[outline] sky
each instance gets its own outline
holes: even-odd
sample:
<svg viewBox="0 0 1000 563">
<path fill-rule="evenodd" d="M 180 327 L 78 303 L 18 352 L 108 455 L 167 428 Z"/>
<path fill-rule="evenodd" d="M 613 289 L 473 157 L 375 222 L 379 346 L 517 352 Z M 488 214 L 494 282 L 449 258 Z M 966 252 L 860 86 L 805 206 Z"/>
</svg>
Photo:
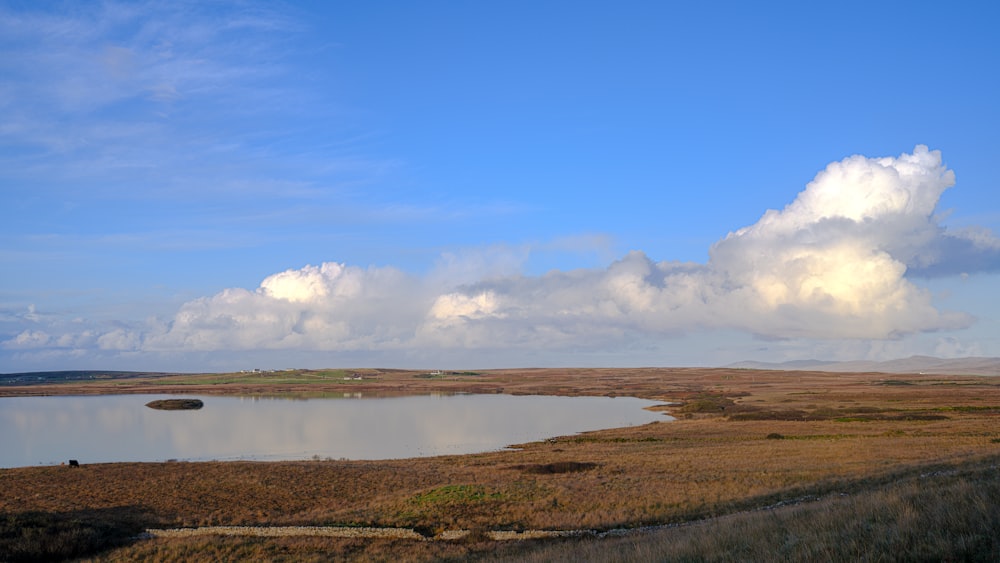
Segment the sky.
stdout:
<svg viewBox="0 0 1000 563">
<path fill-rule="evenodd" d="M 912 356 L 1000 356 L 1000 163 L 1000 37 L 995 31 L 1000 4 L 984 2 L 388 2 L 135 1 L 65 2 L 0 0 L 0 372 L 84 369 L 182 371 L 332 367 L 480 368 L 550 366 L 717 366 L 744 360 L 882 360 Z"/>
</svg>

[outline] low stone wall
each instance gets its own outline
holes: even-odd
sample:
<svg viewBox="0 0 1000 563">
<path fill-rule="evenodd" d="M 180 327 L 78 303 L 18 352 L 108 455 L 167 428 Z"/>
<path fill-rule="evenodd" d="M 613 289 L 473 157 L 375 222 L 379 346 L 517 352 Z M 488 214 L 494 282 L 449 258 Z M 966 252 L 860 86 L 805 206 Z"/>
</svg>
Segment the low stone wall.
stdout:
<svg viewBox="0 0 1000 563">
<path fill-rule="evenodd" d="M 426 537 L 409 528 L 347 527 L 319 526 L 205 526 L 207 527 L 164 529 L 147 529 L 144 538 L 173 538 L 211 535 L 234 536 L 275 537 L 310 536 L 345 538 L 406 539 L 424 541 L 453 541 L 463 539 L 471 534 L 471 530 L 446 530 L 433 537 Z M 523 531 L 488 531 L 483 534 L 486 538 L 497 541 L 512 541 L 564 537 L 572 537 L 593 534 L 590 530 L 527 530 Z"/>
<path fill-rule="evenodd" d="M 147 537 L 173 538 L 212 535 L 271 537 L 314 536 L 349 538 L 413 539 L 418 540 L 428 539 L 411 529 L 403 528 L 298 526 L 206 526 L 208 527 L 168 529 L 150 529 L 146 531 Z"/>
</svg>

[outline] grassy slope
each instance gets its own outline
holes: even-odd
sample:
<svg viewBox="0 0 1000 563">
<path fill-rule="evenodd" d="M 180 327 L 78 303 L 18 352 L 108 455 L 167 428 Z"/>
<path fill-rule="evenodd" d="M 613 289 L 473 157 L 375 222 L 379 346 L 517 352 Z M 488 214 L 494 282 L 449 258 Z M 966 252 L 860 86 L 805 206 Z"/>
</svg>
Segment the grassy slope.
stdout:
<svg viewBox="0 0 1000 563">
<path fill-rule="evenodd" d="M 1000 561 L 1000 472 L 996 458 L 941 470 L 906 474 L 884 484 L 860 482 L 845 483 L 840 492 L 829 494 L 817 501 L 714 518 L 679 527 L 660 530 L 634 537 L 514 546 L 509 546 L 498 553 L 481 554 L 482 560 L 535 562 L 566 561 L 903 561 Z"/>
</svg>

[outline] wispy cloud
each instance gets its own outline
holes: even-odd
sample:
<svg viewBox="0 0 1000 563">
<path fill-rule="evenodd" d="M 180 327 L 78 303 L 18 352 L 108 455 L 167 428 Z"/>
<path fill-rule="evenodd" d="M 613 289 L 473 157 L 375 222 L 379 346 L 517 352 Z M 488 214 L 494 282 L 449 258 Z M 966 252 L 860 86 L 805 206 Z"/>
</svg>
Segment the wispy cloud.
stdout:
<svg viewBox="0 0 1000 563">
<path fill-rule="evenodd" d="M 223 5 L 192 2 L 104 2 L 84 5 L 70 4 L 62 11 L 0 10 L 0 65 L 8 79 L 0 95 L 0 108 L 6 117 L 0 131 L 0 144 L 18 149 L 0 159 L 23 183 L 39 190 L 38 172 L 45 169 L 49 189 L 88 180 L 99 184 L 103 195 L 141 197 L 183 194 L 185 198 L 223 196 L 238 186 L 256 197 L 271 195 L 283 198 L 296 195 L 289 182 L 310 183 L 349 181 L 353 174 L 377 173 L 386 163 L 351 151 L 349 140 L 359 135 L 333 119 L 345 114 L 301 85 L 302 62 L 282 44 L 301 29 L 295 20 L 264 4 Z M 300 142 L 294 150 L 281 140 L 310 134 L 324 139 L 306 150 Z M 278 158 L 296 171 L 274 170 L 267 163 Z"/>
</svg>

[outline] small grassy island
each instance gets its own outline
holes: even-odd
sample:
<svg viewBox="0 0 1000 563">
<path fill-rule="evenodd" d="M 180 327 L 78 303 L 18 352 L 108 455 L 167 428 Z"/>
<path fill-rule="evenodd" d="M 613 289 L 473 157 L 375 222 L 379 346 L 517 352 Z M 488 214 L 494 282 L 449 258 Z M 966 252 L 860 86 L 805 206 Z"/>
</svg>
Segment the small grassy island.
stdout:
<svg viewBox="0 0 1000 563">
<path fill-rule="evenodd" d="M 196 410 L 200 409 L 204 406 L 203 401 L 196 399 L 168 399 L 164 400 L 155 400 L 146 404 L 147 407 L 159 410 Z"/>
</svg>

